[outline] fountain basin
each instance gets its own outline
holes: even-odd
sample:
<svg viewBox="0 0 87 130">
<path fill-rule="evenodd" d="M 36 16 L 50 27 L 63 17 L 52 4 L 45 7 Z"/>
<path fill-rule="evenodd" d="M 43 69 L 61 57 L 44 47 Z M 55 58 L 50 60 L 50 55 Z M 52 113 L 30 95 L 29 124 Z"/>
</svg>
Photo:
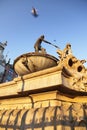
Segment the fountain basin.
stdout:
<svg viewBox="0 0 87 130">
<path fill-rule="evenodd" d="M 57 58 L 53 56 L 48 54 L 45 54 L 38 52 L 39 53 L 33 52 L 29 53 L 28 53 L 21 55 L 14 60 L 14 62 L 13 66 L 15 71 L 19 76 L 23 76 L 23 75 L 27 74 L 41 70 L 49 68 L 57 65 L 58 58 L 57 60 Z"/>
</svg>

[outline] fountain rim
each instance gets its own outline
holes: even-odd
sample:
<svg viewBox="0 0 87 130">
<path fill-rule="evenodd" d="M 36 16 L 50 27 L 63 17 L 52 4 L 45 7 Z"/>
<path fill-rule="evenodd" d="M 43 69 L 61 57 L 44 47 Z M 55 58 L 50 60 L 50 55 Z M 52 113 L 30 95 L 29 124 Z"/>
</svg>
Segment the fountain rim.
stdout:
<svg viewBox="0 0 87 130">
<path fill-rule="evenodd" d="M 14 69 L 15 64 L 19 59 L 23 57 L 36 56 L 40 56 L 49 58 L 55 60 L 57 63 L 58 60 L 59 59 L 54 56 L 46 53 L 44 53 L 36 52 L 38 53 L 34 52 L 28 52 L 30 53 L 26 53 L 19 56 L 14 60 L 13 67 Z"/>
</svg>

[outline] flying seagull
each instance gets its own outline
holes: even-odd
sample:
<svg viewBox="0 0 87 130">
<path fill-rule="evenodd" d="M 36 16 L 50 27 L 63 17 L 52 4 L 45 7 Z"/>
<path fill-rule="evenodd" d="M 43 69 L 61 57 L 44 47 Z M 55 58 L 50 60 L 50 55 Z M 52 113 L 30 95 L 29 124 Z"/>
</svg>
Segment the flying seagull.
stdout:
<svg viewBox="0 0 87 130">
<path fill-rule="evenodd" d="M 37 11 L 33 6 L 31 12 L 34 17 L 37 17 L 38 16 L 38 12 Z"/>
</svg>

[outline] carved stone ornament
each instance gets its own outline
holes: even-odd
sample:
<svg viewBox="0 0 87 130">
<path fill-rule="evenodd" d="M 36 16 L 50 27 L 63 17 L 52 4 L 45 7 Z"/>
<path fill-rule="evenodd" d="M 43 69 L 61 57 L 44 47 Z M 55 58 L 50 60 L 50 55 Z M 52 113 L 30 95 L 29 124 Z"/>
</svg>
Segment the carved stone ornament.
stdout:
<svg viewBox="0 0 87 130">
<path fill-rule="evenodd" d="M 68 83 L 70 84 L 68 85 L 69 87 L 70 88 L 77 91 L 87 92 L 87 70 L 83 64 L 87 61 L 85 60 L 80 60 L 75 57 L 72 53 L 71 47 L 70 43 L 69 45 L 68 43 L 63 51 L 59 50 L 57 50 L 57 52 L 59 55 L 60 60 L 57 62 L 59 67 L 60 66 L 61 66 L 63 71 L 63 73 L 67 79 L 67 81 L 69 81 Z M 69 78 L 69 79 L 67 78 L 68 76 Z"/>
</svg>

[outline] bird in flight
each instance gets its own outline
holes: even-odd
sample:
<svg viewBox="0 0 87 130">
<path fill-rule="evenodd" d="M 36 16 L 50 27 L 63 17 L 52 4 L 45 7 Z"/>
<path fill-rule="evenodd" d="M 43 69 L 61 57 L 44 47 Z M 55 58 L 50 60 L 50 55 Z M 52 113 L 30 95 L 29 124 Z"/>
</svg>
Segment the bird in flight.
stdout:
<svg viewBox="0 0 87 130">
<path fill-rule="evenodd" d="M 38 12 L 37 11 L 33 6 L 31 12 L 34 17 L 37 17 L 38 16 Z"/>
</svg>

